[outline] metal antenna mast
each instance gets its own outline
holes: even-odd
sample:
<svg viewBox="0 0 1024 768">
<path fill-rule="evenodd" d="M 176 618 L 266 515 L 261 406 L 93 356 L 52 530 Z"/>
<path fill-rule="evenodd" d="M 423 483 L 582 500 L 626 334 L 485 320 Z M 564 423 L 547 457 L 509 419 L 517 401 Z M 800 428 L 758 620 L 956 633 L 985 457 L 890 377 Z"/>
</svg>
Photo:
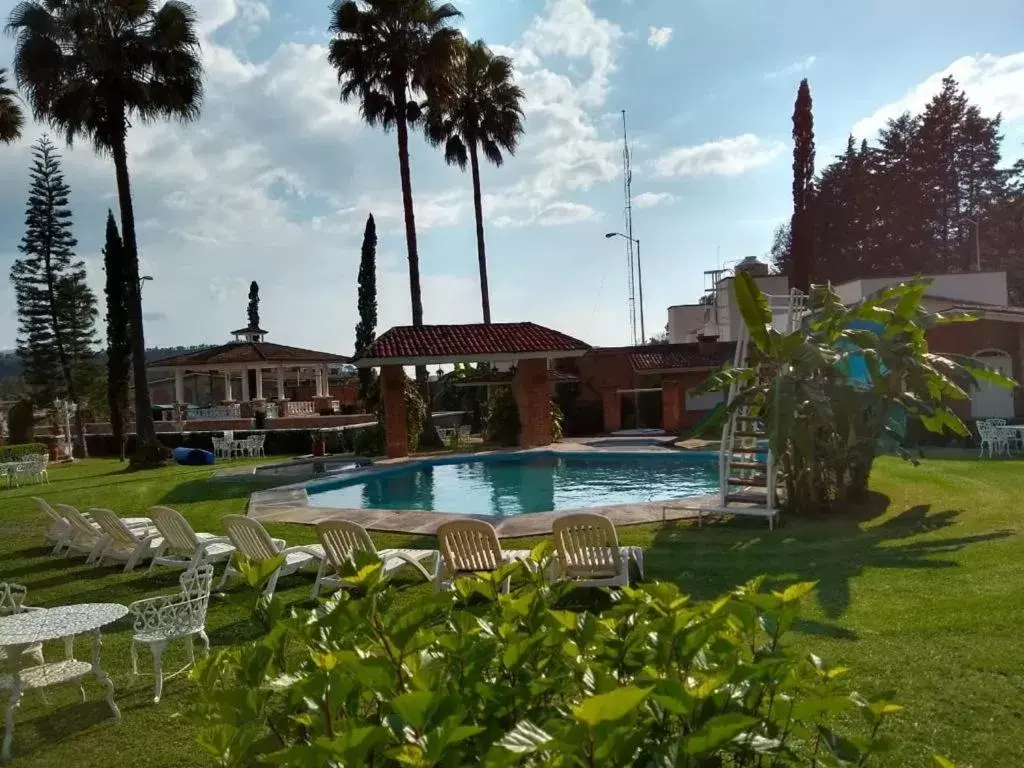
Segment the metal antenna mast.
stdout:
<svg viewBox="0 0 1024 768">
<path fill-rule="evenodd" d="M 623 135 L 623 157 L 625 208 L 624 210 L 628 275 L 628 304 L 632 344 L 636 345 L 646 341 L 638 338 L 636 292 L 636 283 L 634 277 L 634 243 L 632 215 L 632 199 L 631 188 L 632 180 L 631 161 L 626 118 L 626 110 L 622 109 Z"/>
</svg>

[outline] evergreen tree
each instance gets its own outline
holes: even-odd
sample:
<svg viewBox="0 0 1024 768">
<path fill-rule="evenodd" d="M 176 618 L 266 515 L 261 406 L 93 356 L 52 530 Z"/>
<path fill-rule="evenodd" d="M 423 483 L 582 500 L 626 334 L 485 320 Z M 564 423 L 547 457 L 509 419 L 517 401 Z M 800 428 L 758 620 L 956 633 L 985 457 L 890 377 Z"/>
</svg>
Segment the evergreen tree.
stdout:
<svg viewBox="0 0 1024 768">
<path fill-rule="evenodd" d="M 248 328 L 252 329 L 256 329 L 260 328 L 259 306 L 259 288 L 258 284 L 255 280 L 251 282 L 249 290 L 247 312 L 248 322 Z"/>
<path fill-rule="evenodd" d="M 103 251 L 106 280 L 105 289 L 106 301 L 107 355 L 107 400 L 112 430 L 122 462 L 125 457 L 125 424 L 127 417 L 132 360 L 132 344 L 129 321 L 130 274 L 117 225 L 112 212 L 108 210 L 106 229 L 106 242 Z"/>
<path fill-rule="evenodd" d="M 793 168 L 793 211 L 791 223 L 791 285 L 805 292 L 809 291 L 813 268 L 813 222 L 811 216 L 811 203 L 815 153 L 811 94 L 807 79 L 803 79 L 800 83 L 794 109 L 792 134 L 794 141 Z"/>
<path fill-rule="evenodd" d="M 76 240 L 73 235 L 68 187 L 64 180 L 59 156 L 49 138 L 44 136 L 34 144 L 30 187 L 26 213 L 26 231 L 19 249 L 23 256 L 15 261 L 11 271 L 17 301 L 19 324 L 17 351 L 24 364 L 25 376 L 34 402 L 48 406 L 57 398 L 65 398 L 77 404 L 76 369 L 93 355 L 95 314 L 95 297 L 86 284 L 84 262 L 75 259 Z M 78 456 L 86 456 L 83 421 L 80 414 L 75 415 L 75 441 Z"/>
<path fill-rule="evenodd" d="M 358 304 L 359 320 L 355 328 L 356 346 L 356 355 L 374 340 L 377 320 L 376 257 L 377 238 L 374 218 L 370 213 L 365 226 L 358 275 Z M 373 378 L 373 369 L 361 368 L 359 372 L 360 386 L 360 396 L 365 402 L 369 396 Z"/>
</svg>

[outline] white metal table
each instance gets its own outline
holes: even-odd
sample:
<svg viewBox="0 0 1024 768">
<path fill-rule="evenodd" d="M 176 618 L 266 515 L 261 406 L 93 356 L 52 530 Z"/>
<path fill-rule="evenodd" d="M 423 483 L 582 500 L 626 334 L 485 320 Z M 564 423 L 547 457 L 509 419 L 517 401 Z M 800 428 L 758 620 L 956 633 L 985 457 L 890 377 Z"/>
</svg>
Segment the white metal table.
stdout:
<svg viewBox="0 0 1024 768">
<path fill-rule="evenodd" d="M 0 688 L 10 688 L 10 695 L 6 709 L 5 728 L 1 757 L 5 762 L 11 758 L 13 744 L 14 718 L 24 689 L 35 689 L 76 681 L 80 683 L 84 676 L 91 673 L 106 689 L 106 700 L 115 718 L 119 723 L 121 714 L 114 700 L 114 685 L 100 663 L 101 629 L 127 615 L 128 607 L 113 603 L 89 603 L 41 609 L 0 618 L 0 647 L 5 648 L 13 667 L 9 674 L 0 678 Z M 23 649 L 34 644 L 62 638 L 67 639 L 68 656 L 65 660 L 19 670 L 17 666 Z M 83 633 L 92 633 L 92 663 L 75 659 L 70 638 Z"/>
</svg>

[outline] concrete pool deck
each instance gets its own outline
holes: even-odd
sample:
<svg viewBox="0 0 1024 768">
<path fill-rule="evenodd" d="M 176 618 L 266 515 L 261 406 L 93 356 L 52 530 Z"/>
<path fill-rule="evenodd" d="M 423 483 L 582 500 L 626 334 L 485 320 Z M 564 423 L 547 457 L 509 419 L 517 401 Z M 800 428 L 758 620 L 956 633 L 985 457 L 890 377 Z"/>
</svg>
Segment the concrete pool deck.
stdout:
<svg viewBox="0 0 1024 768">
<path fill-rule="evenodd" d="M 552 522 L 560 516 L 579 511 L 593 512 L 605 515 L 617 526 L 695 519 L 698 515 L 697 508 L 710 508 L 717 505 L 718 495 L 697 496 L 661 501 L 643 502 L 524 514 L 503 518 L 481 515 L 458 514 L 435 511 L 318 507 L 311 505 L 304 481 L 254 493 L 250 496 L 247 515 L 262 522 L 313 525 L 324 520 L 344 520 L 356 523 L 369 530 L 409 534 L 434 535 L 441 524 L 455 518 L 476 518 L 492 523 L 501 539 L 546 535 L 552 533 Z M 536 449 L 524 450 L 511 449 L 460 454 L 444 454 L 445 459 L 473 458 L 490 455 L 529 455 L 534 453 L 567 452 L 621 453 L 626 450 L 643 454 L 661 454 L 678 453 L 675 449 L 630 446 L 614 447 L 608 444 L 615 438 L 592 438 L 603 443 L 601 447 L 590 446 L 591 439 L 569 440 Z M 354 472 L 348 476 L 354 478 L 373 475 L 377 469 L 391 469 L 438 457 L 424 457 L 380 461 L 365 470 Z"/>
</svg>

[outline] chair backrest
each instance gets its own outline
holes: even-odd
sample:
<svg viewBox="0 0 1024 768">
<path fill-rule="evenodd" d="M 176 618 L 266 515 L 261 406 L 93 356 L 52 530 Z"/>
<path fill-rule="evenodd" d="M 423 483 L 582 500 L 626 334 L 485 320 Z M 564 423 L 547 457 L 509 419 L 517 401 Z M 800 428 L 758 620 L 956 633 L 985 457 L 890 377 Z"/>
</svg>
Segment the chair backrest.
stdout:
<svg viewBox="0 0 1024 768">
<path fill-rule="evenodd" d="M 241 554 L 253 561 L 262 561 L 274 557 L 279 554 L 277 547 L 264 527 L 257 521 L 241 515 L 227 515 L 222 519 L 222 523 L 229 538 Z"/>
<path fill-rule="evenodd" d="M 560 566 L 567 575 L 577 577 L 591 577 L 614 576 L 621 574 L 622 564 L 616 531 L 612 522 L 605 516 L 592 513 L 579 513 L 561 516 L 553 521 L 552 528 Z"/>
<path fill-rule="evenodd" d="M 62 528 L 68 524 L 66 519 L 57 512 L 50 504 L 40 497 L 32 497 L 40 509 L 51 519 L 52 523 Z"/>
<path fill-rule="evenodd" d="M 318 538 L 324 549 L 329 563 L 336 568 L 348 562 L 354 562 L 355 553 L 360 550 L 376 556 L 377 550 L 366 530 L 357 524 L 342 520 L 328 520 L 317 523 L 315 527 Z"/>
<path fill-rule="evenodd" d="M 223 440 L 230 441 L 234 439 L 234 434 L 232 430 L 224 430 L 223 433 Z"/>
<path fill-rule="evenodd" d="M 205 564 L 195 569 L 189 569 L 182 573 L 179 579 L 180 591 L 178 595 L 159 599 L 153 598 L 141 601 L 138 605 L 147 607 L 134 614 L 134 631 L 139 632 L 159 632 L 171 637 L 193 633 L 204 628 L 212 586 L 214 570 L 212 565 Z"/>
<path fill-rule="evenodd" d="M 27 594 L 27 588 L 21 584 L 0 582 L 0 616 L 8 616 L 20 613 L 24 611 L 24 605 Z"/>
<path fill-rule="evenodd" d="M 95 522 L 99 525 L 102 532 L 110 538 L 112 544 L 121 548 L 134 548 L 138 543 L 138 539 L 128 528 L 116 513 L 109 509 L 99 508 L 90 508 L 89 512 Z"/>
<path fill-rule="evenodd" d="M 500 543 L 493 527 L 488 522 L 470 519 L 461 519 L 442 524 L 437 531 L 439 547 L 447 569 L 453 574 L 465 572 L 494 571 L 503 564 L 503 555 Z"/>
<path fill-rule="evenodd" d="M 83 536 L 89 539 L 94 539 L 98 538 L 100 534 L 95 530 L 88 519 L 76 508 L 70 505 L 64 504 L 57 504 L 56 508 L 61 515 L 66 519 L 71 527 L 75 532 L 77 536 Z"/>
<path fill-rule="evenodd" d="M 149 511 L 154 524 L 166 542 L 166 549 L 176 554 L 192 556 L 194 554 L 199 542 L 195 533 L 188 521 L 178 512 L 172 508 L 161 506 L 155 506 Z"/>
</svg>

